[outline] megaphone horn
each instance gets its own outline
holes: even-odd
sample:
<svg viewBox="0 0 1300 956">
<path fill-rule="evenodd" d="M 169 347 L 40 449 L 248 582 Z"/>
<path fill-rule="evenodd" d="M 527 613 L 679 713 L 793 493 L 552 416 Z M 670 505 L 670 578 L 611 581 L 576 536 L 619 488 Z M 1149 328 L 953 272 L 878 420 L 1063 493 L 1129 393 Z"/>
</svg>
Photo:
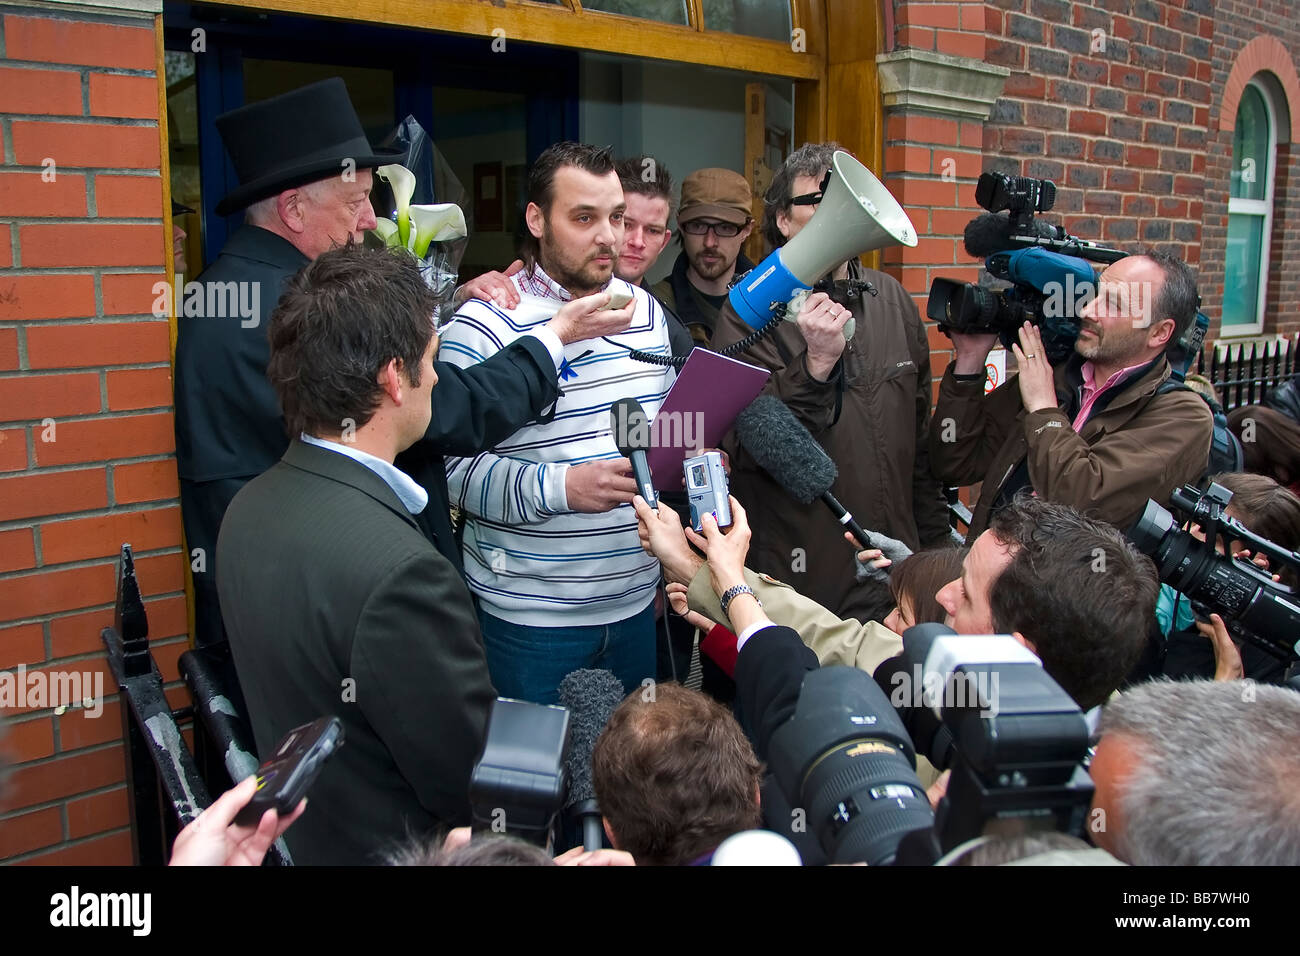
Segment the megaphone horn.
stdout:
<svg viewBox="0 0 1300 956">
<path fill-rule="evenodd" d="M 882 183 L 864 165 L 842 150 L 833 154 L 831 175 L 816 213 L 791 241 L 768 256 L 729 292 L 732 308 L 753 329 L 763 328 L 771 319 L 774 305 L 789 302 L 796 293 L 807 290 L 839 264 L 864 253 L 893 245 L 917 246 L 918 236 L 907 214 Z M 853 334 L 846 325 L 846 336 Z"/>
</svg>

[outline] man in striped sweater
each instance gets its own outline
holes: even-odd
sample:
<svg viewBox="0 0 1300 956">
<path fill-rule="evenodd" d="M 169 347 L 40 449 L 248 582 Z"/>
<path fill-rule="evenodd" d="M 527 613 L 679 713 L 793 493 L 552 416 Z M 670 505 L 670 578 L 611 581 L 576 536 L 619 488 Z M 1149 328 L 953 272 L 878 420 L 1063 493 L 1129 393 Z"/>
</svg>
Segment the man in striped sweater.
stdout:
<svg viewBox="0 0 1300 956">
<path fill-rule="evenodd" d="M 655 673 L 654 594 L 660 575 L 659 563 L 641 550 L 631 500 L 636 491 L 628 460 L 619 455 L 610 426 L 610 407 L 621 398 L 636 398 L 651 418 L 658 410 L 674 376 L 670 368 L 632 359 L 630 349 L 667 356 L 670 350 L 665 314 L 650 295 L 613 276 L 623 232 L 624 195 L 609 149 L 562 142 L 545 150 L 531 170 L 526 221 L 531 235 L 524 248 L 525 269 L 512 277 L 521 301 L 511 310 L 480 300 L 468 300 L 444 329 L 440 359 L 464 367 L 484 360 L 550 317 L 566 300 L 602 291 L 633 296 L 631 324 L 625 333 L 567 344 L 560 372 L 560 396 L 553 410 L 484 454 L 446 461 L 452 501 L 466 514 L 463 553 L 467 581 L 476 598 L 492 682 L 501 696 L 556 704 L 559 681 L 574 669 L 597 667 L 615 672 L 629 691 Z"/>
</svg>

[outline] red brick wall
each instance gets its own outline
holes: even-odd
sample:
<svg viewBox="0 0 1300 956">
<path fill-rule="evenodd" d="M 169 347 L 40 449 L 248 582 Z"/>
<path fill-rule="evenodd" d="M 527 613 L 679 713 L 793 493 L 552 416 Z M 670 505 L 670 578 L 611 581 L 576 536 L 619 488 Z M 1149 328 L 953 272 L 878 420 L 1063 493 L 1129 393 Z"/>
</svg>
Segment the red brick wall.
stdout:
<svg viewBox="0 0 1300 956">
<path fill-rule="evenodd" d="M 106 668 L 98 631 L 112 622 L 117 549 L 131 541 L 148 610 L 155 657 L 167 681 L 177 681 L 176 660 L 188 643 L 171 399 L 168 321 L 152 316 L 152 283 L 162 280 L 170 244 L 163 232 L 155 36 L 152 21 L 0 8 L 0 133 L 4 164 L 0 168 L 0 668 L 103 673 L 108 702 L 97 719 L 78 706 L 58 715 L 51 708 L 6 710 L 5 757 L 17 764 L 0 799 L 0 859 L 41 863 L 130 863 L 130 849 L 119 702 Z"/>
<path fill-rule="evenodd" d="M 1050 178 L 1060 187 L 1054 211 L 1071 234 L 1124 247 L 1141 242 L 1172 252 L 1194 264 L 1199 263 L 1206 165 L 1206 128 L 1209 121 L 1213 11 L 1210 1 L 1103 0 L 1095 6 L 1056 0 L 993 0 L 986 15 L 990 38 L 987 60 L 1013 70 L 984 132 L 988 166 L 1012 174 Z"/>
<path fill-rule="evenodd" d="M 983 169 L 984 127 L 979 121 L 937 116 L 913 110 L 899 110 L 886 117 L 882 180 L 907 211 L 921 238 L 916 248 L 892 247 L 882 251 L 882 268 L 899 279 L 914 299 L 923 318 L 931 282 L 936 276 L 975 282 L 979 264 L 963 254 L 960 237 L 975 208 L 974 183 Z M 979 60 L 985 59 L 986 8 L 982 0 L 954 0 L 950 2 L 908 2 L 885 0 L 894 4 L 893 49 L 911 48 Z M 936 398 L 939 378 L 951 357 L 951 342 L 927 321 Z"/>
</svg>

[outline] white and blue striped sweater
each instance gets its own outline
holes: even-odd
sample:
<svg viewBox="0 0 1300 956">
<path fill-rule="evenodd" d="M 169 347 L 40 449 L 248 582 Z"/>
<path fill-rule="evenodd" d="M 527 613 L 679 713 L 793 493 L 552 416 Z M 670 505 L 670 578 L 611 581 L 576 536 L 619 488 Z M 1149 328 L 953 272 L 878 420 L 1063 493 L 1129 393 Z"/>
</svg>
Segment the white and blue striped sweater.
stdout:
<svg viewBox="0 0 1300 956">
<path fill-rule="evenodd" d="M 627 347 L 666 356 L 670 351 L 666 320 L 657 302 L 642 290 L 615 278 L 610 287 L 634 294 L 637 304 L 630 330 L 615 336 L 567 344 L 559 384 L 561 393 L 549 422 L 528 424 L 492 450 L 471 458 L 447 458 L 447 476 L 451 501 L 466 513 L 463 553 L 467 581 L 489 614 L 515 624 L 544 627 L 587 626 L 613 623 L 636 615 L 651 601 L 659 576 L 659 563 L 640 548 L 635 513 L 629 504 L 599 515 L 568 511 L 564 484 L 569 466 L 619 456 L 610 428 L 610 407 L 621 398 L 636 398 L 651 419 L 657 412 L 675 375 L 670 368 L 637 361 L 628 356 Z M 480 300 L 468 300 L 443 329 L 439 359 L 463 367 L 482 361 L 538 325 L 548 322 L 568 295 L 538 269 L 530 276 L 522 272 L 513 278 L 523 297 L 518 308 L 507 311 Z"/>
</svg>

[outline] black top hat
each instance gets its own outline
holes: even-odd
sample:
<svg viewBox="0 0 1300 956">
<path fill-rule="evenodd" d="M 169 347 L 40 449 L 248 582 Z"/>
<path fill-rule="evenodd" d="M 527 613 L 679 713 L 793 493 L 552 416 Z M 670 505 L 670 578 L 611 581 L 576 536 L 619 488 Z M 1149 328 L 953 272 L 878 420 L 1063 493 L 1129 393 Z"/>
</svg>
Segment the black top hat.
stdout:
<svg viewBox="0 0 1300 956">
<path fill-rule="evenodd" d="M 403 162 L 405 149 L 371 147 L 350 100 L 343 79 L 333 77 L 269 99 L 241 107 L 217 117 L 216 124 L 241 184 L 216 205 L 216 214 L 224 216 L 281 191 L 345 171 L 345 160 L 353 160 L 353 170 Z"/>
</svg>

